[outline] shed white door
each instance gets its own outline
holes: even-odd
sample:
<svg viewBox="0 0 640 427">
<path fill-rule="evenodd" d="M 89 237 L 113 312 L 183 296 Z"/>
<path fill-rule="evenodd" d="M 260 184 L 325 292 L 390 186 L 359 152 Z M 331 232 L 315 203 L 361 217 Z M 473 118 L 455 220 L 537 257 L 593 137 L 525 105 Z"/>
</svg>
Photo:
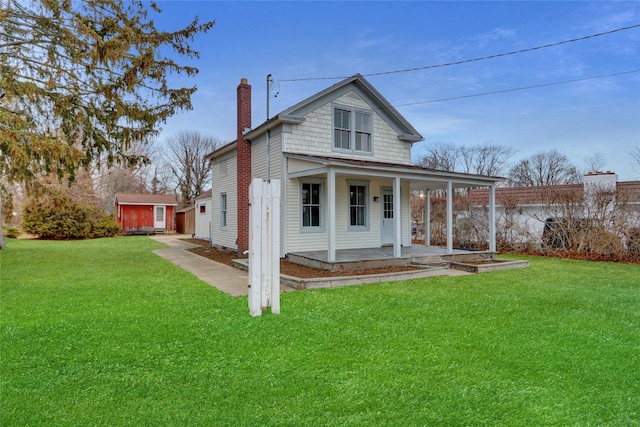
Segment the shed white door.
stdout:
<svg viewBox="0 0 640 427">
<path fill-rule="evenodd" d="M 394 216 L 394 212 L 393 191 L 390 189 L 382 189 L 382 213 L 381 236 L 382 245 L 391 244 L 394 242 L 394 227 L 395 221 Z"/>
<path fill-rule="evenodd" d="M 154 209 L 154 228 L 159 229 L 165 229 L 166 227 L 166 223 L 165 206 L 155 206 Z"/>
</svg>

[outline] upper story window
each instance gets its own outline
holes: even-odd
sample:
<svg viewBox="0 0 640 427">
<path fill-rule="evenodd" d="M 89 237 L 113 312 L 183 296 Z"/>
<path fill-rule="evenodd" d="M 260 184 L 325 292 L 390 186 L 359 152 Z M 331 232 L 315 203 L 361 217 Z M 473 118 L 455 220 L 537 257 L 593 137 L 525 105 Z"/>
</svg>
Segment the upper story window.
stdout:
<svg viewBox="0 0 640 427">
<path fill-rule="evenodd" d="M 336 108 L 334 111 L 334 147 L 338 149 L 350 150 L 351 130 L 350 120 L 351 112 L 347 110 Z"/>
<path fill-rule="evenodd" d="M 227 160 L 222 160 L 224 161 L 220 162 L 220 175 L 224 177 L 225 176 L 227 176 Z"/>
<path fill-rule="evenodd" d="M 360 151 L 371 152 L 371 114 L 355 111 L 355 151 Z"/>
<path fill-rule="evenodd" d="M 201 214 L 205 214 L 206 212 L 206 206 L 205 204 L 201 204 L 200 206 L 199 204 L 199 213 Z"/>
<path fill-rule="evenodd" d="M 372 149 L 372 114 L 368 112 L 348 109 L 337 106 L 334 110 L 334 137 L 333 146 L 334 150 L 357 152 L 371 153 Z"/>
</svg>

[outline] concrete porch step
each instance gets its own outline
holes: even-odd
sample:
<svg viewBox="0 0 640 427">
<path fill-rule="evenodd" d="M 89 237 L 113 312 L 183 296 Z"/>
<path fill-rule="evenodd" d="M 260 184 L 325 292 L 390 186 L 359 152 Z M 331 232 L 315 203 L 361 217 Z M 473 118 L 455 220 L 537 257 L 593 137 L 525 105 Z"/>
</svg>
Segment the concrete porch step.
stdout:
<svg viewBox="0 0 640 427">
<path fill-rule="evenodd" d="M 440 260 L 423 260 L 417 259 L 412 261 L 409 265 L 413 267 L 426 269 L 441 268 L 449 268 L 451 263 L 446 261 Z"/>
</svg>

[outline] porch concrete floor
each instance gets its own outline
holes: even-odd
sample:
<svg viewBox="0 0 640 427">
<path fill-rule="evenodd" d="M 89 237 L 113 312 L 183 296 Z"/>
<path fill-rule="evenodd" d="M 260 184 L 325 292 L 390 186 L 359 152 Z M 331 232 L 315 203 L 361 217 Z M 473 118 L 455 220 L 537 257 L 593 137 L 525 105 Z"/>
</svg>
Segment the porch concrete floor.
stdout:
<svg viewBox="0 0 640 427">
<path fill-rule="evenodd" d="M 383 246 L 385 247 L 354 249 L 344 249 L 336 250 L 336 263 L 354 262 L 384 260 L 395 259 L 393 252 L 393 247 L 389 246 Z M 412 245 L 411 247 L 401 247 L 401 258 L 422 258 L 433 257 L 434 259 L 448 255 L 446 248 L 434 246 Z M 328 251 L 324 250 L 308 251 L 293 252 L 289 254 L 322 262 L 328 262 Z M 475 251 L 459 249 L 453 249 L 453 255 L 459 255 L 489 253 L 485 251 Z"/>
</svg>

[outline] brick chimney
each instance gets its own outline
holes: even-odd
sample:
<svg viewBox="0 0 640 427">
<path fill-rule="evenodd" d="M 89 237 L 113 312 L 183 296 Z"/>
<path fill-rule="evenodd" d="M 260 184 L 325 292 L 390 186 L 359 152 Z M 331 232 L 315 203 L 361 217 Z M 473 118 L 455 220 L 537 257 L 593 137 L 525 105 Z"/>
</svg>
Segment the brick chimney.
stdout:
<svg viewBox="0 0 640 427">
<path fill-rule="evenodd" d="M 251 128 L 251 88 L 246 78 L 242 78 L 237 90 L 237 234 L 237 248 L 239 256 L 243 256 L 243 254 L 249 247 L 249 187 L 252 178 L 251 165 L 251 145 L 243 136 L 245 129 Z"/>
</svg>

